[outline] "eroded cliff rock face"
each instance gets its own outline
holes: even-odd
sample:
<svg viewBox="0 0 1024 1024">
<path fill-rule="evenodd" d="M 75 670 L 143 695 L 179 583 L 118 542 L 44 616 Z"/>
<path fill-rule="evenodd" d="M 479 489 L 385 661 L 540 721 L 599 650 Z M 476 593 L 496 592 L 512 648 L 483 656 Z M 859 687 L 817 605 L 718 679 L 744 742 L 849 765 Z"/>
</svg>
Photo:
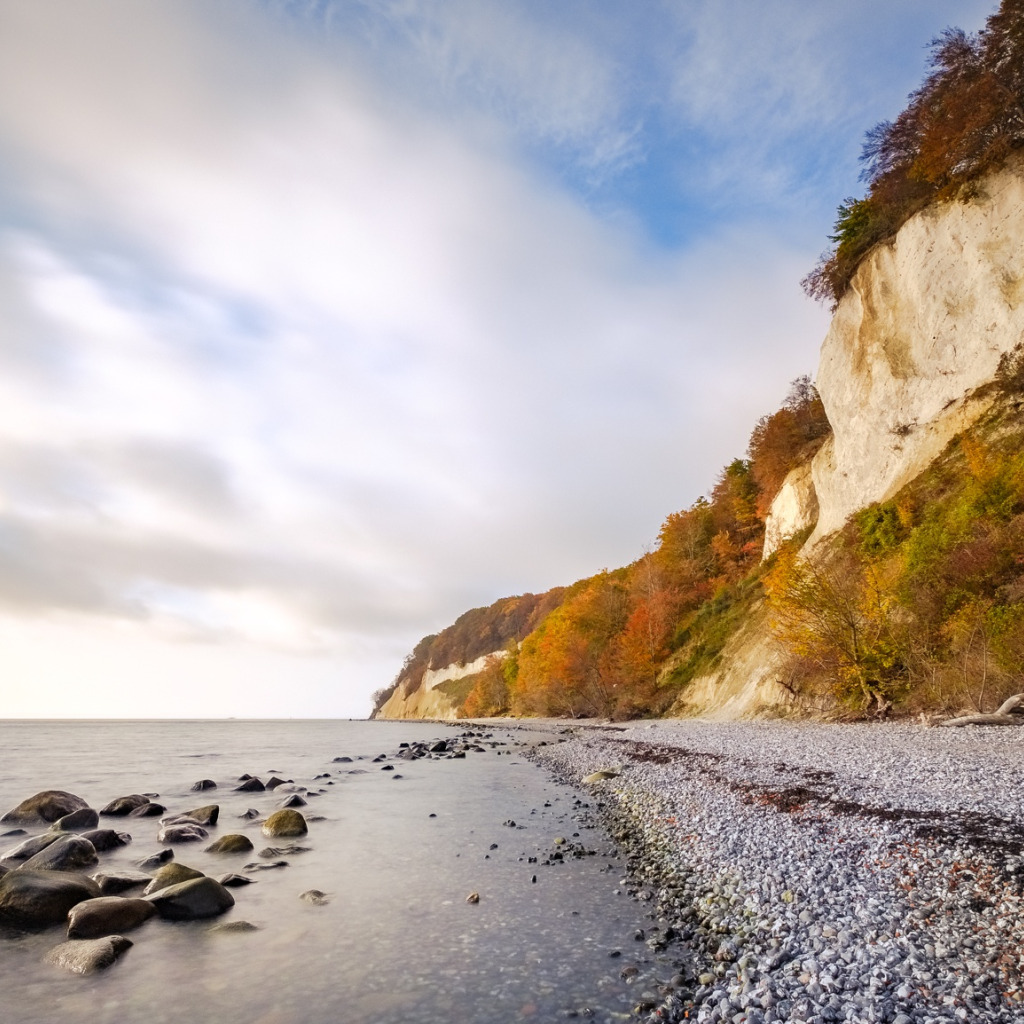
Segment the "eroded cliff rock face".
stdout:
<svg viewBox="0 0 1024 1024">
<path fill-rule="evenodd" d="M 815 525 L 819 514 L 818 500 L 812 476 L 812 466 L 809 462 L 796 467 L 788 474 L 773 502 L 765 524 L 763 558 L 767 559 L 787 540 L 804 530 Z M 832 446 L 832 438 L 825 440 L 825 446 Z"/>
<path fill-rule="evenodd" d="M 490 658 L 505 658 L 507 651 L 501 650 L 486 654 L 466 664 L 453 664 L 437 669 L 427 669 L 419 679 L 399 686 L 378 712 L 377 717 L 383 719 L 431 719 L 452 720 L 456 719 L 456 708 L 451 698 L 437 687 L 446 682 L 460 679 L 480 673 Z"/>
<path fill-rule="evenodd" d="M 1024 162 L 1019 161 L 979 182 L 976 198 L 929 207 L 906 223 L 892 242 L 878 246 L 863 262 L 839 305 L 822 347 L 816 383 L 834 432 L 833 442 L 824 446 L 813 460 L 812 475 L 820 511 L 810 546 L 842 526 L 854 511 L 888 498 L 927 467 L 954 436 L 972 423 L 988 408 L 989 400 L 973 392 L 994 378 L 1001 358 L 1024 340 Z"/>
</svg>

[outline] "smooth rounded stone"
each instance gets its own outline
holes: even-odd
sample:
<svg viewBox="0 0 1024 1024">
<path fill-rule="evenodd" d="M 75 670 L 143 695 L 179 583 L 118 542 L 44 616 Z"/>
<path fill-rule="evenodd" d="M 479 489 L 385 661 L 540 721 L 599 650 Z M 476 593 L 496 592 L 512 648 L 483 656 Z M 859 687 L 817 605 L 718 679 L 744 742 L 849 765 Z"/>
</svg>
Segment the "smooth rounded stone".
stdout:
<svg viewBox="0 0 1024 1024">
<path fill-rule="evenodd" d="M 107 896 L 116 895 L 129 890 L 147 885 L 152 881 L 152 876 L 142 872 L 126 871 L 99 873 L 93 875 L 92 877 L 99 887 L 102 895 Z"/>
<path fill-rule="evenodd" d="M 137 928 L 156 913 L 156 909 L 148 899 L 114 896 L 102 896 L 84 901 L 72 907 L 68 914 L 68 929 L 67 934 L 69 939 L 92 939 L 117 934 Z"/>
<path fill-rule="evenodd" d="M 198 781 L 191 786 L 191 791 L 198 792 L 217 788 L 217 784 L 215 781 L 208 779 L 204 779 Z"/>
<path fill-rule="evenodd" d="M 209 833 L 204 828 L 197 824 L 172 824 L 161 828 L 157 837 L 159 842 L 168 844 L 194 842 L 205 840 L 209 837 Z"/>
<path fill-rule="evenodd" d="M 98 886 L 91 878 L 78 874 L 41 870 L 29 870 L 23 867 L 0 876 L 0 922 L 23 928 L 37 928 L 64 923 L 70 909 L 79 903 L 102 895 Z"/>
<path fill-rule="evenodd" d="M 112 816 L 127 816 L 134 810 L 151 802 L 149 798 L 142 794 L 131 794 L 114 799 L 101 809 L 100 814 Z"/>
<path fill-rule="evenodd" d="M 110 829 L 94 829 L 82 833 L 80 837 L 89 840 L 98 852 L 102 852 L 128 845 L 133 840 L 130 834 Z"/>
<path fill-rule="evenodd" d="M 174 853 L 173 849 L 167 848 L 159 851 L 144 858 L 137 862 L 137 866 L 145 870 L 149 870 L 154 869 L 166 864 L 174 859 Z"/>
<path fill-rule="evenodd" d="M 212 878 L 205 876 L 200 878 L 191 879 L 162 889 L 148 897 L 154 904 L 161 917 L 170 920 L 192 920 L 218 916 L 234 905 L 234 899 L 228 889 Z"/>
<path fill-rule="evenodd" d="M 302 807 L 307 805 L 307 801 L 297 794 L 292 794 L 282 801 L 280 802 L 279 806 L 283 808 L 293 808 Z"/>
<path fill-rule="evenodd" d="M 26 860 L 61 839 L 61 835 L 56 833 L 44 833 L 44 834 L 26 839 L 0 856 L 0 860 Z"/>
<path fill-rule="evenodd" d="M 215 842 L 206 848 L 205 852 L 212 853 L 238 853 L 251 851 L 254 847 L 252 841 L 246 836 L 239 834 L 228 834 L 218 838 Z"/>
<path fill-rule="evenodd" d="M 57 841 L 26 860 L 21 869 L 38 870 L 75 871 L 98 864 L 97 850 L 90 841 L 79 836 L 70 834 L 61 834 Z"/>
<path fill-rule="evenodd" d="M 195 808 L 185 812 L 188 816 L 204 826 L 215 826 L 218 821 L 220 808 L 218 804 L 213 804 Z"/>
<path fill-rule="evenodd" d="M 242 933 L 247 933 L 260 930 L 260 927 L 248 921 L 242 920 L 233 920 L 226 922 L 220 922 L 208 928 L 208 932 L 217 934 Z"/>
<path fill-rule="evenodd" d="M 332 759 L 334 763 L 352 763 L 353 759 L 348 756 L 339 756 Z"/>
<path fill-rule="evenodd" d="M 151 879 L 144 890 L 144 895 L 148 896 L 160 890 L 186 881 L 204 877 L 204 873 L 198 870 L 177 862 L 171 862 L 161 867 Z"/>
<path fill-rule="evenodd" d="M 70 940 L 52 948 L 45 956 L 45 962 L 77 974 L 84 975 L 108 968 L 118 960 L 133 944 L 128 938 L 118 935 L 105 936 L 107 937 L 83 940 Z"/>
<path fill-rule="evenodd" d="M 238 816 L 239 818 L 247 820 L 253 820 L 260 817 L 260 811 L 254 808 L 250 808 Z"/>
<path fill-rule="evenodd" d="M 230 888 L 237 887 L 242 887 L 250 884 L 254 884 L 254 880 L 237 873 L 228 873 L 219 877 L 218 881 L 223 885 Z"/>
<path fill-rule="evenodd" d="M 257 778 L 251 777 L 243 781 L 240 786 L 235 787 L 235 791 L 242 792 L 260 792 L 265 791 L 266 786 Z"/>
<path fill-rule="evenodd" d="M 300 812 L 292 808 L 284 808 L 276 811 L 268 817 L 262 826 L 263 834 L 271 838 L 284 837 L 290 837 L 304 835 L 309 831 L 304 817 Z"/>
<path fill-rule="evenodd" d="M 148 801 L 132 809 L 128 813 L 128 817 L 139 818 L 144 818 L 159 817 L 165 815 L 167 808 L 163 805 L 152 801 Z"/>
<path fill-rule="evenodd" d="M 0 822 L 40 822 L 51 823 L 75 811 L 88 808 L 87 802 L 81 798 L 65 791 L 47 790 L 34 794 L 0 817 Z"/>
<path fill-rule="evenodd" d="M 312 905 L 319 906 L 325 905 L 330 902 L 331 895 L 316 889 L 312 889 L 304 892 L 299 895 L 299 899 Z"/>
<path fill-rule="evenodd" d="M 91 808 L 87 807 L 72 812 L 60 818 L 50 826 L 50 831 L 72 833 L 79 833 L 83 831 L 97 828 L 99 824 L 99 817 L 98 812 Z"/>
</svg>

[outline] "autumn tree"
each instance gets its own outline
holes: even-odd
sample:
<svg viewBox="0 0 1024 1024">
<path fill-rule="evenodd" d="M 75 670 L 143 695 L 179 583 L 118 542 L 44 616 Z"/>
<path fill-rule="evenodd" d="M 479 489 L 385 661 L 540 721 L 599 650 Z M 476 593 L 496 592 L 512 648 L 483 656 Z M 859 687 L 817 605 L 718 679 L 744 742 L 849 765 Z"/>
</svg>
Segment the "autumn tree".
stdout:
<svg viewBox="0 0 1024 1024">
<path fill-rule="evenodd" d="M 758 489 L 756 508 L 758 516 L 763 520 L 789 472 L 798 465 L 811 457 L 831 431 L 821 398 L 807 375 L 793 379 L 782 407 L 774 413 L 760 418 L 754 428 L 748 444 L 748 457 L 752 477 Z"/>
<path fill-rule="evenodd" d="M 864 255 L 877 243 L 892 236 L 909 217 L 929 203 L 959 195 L 963 187 L 999 163 L 1024 142 L 1024 1 L 1005 0 L 975 36 L 952 27 L 932 41 L 928 72 L 922 85 L 910 95 L 908 105 L 894 120 L 881 122 L 867 133 L 861 157 L 868 192 L 862 199 L 846 199 L 839 207 L 831 248 L 802 283 L 807 293 L 836 307 Z"/>
<path fill-rule="evenodd" d="M 779 640 L 792 655 L 809 662 L 832 681 L 833 693 L 840 701 L 863 713 L 872 709 L 878 714 L 886 713 L 906 684 L 905 646 L 899 625 L 896 596 L 881 573 L 849 556 L 838 557 L 827 563 L 801 558 L 791 546 L 779 551 L 776 564 L 764 581 L 772 612 L 772 625 Z"/>
</svg>

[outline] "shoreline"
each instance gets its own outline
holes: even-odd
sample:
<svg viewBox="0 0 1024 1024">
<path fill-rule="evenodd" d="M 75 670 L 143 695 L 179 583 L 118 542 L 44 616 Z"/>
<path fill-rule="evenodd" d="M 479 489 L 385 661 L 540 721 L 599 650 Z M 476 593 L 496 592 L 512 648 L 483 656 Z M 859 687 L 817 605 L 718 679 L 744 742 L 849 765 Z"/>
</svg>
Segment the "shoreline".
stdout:
<svg viewBox="0 0 1024 1024">
<path fill-rule="evenodd" d="M 604 804 L 605 826 L 631 861 L 634 894 L 648 900 L 664 927 L 683 939 L 695 958 L 693 976 L 646 1019 L 768 1024 L 785 1021 L 956 1024 L 960 1021 L 1012 1024 L 1024 1017 L 1021 940 L 1024 935 L 1024 734 L 1015 729 L 938 730 L 904 724 L 863 726 L 778 723 L 657 722 L 602 728 L 580 723 L 556 723 L 562 742 L 535 749 L 535 756 L 561 780 L 587 790 Z M 617 776 L 583 785 L 585 775 L 609 767 Z"/>
</svg>

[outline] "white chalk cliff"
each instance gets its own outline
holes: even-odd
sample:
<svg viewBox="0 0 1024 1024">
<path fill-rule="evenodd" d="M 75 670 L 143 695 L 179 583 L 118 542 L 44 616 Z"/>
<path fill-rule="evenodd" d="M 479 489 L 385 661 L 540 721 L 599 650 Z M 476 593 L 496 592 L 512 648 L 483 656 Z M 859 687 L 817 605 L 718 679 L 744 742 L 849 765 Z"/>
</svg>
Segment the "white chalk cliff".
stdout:
<svg viewBox="0 0 1024 1024">
<path fill-rule="evenodd" d="M 379 711 L 378 717 L 384 719 L 426 719 L 455 720 L 457 708 L 451 698 L 442 690 L 438 689 L 443 683 L 464 678 L 481 672 L 491 658 L 502 659 L 508 655 L 505 649 L 482 655 L 473 661 L 462 664 L 452 664 L 436 669 L 427 669 L 417 678 L 408 680 L 399 685 Z"/>
<path fill-rule="evenodd" d="M 888 498 L 925 469 L 955 435 L 972 424 L 990 404 L 990 399 L 974 392 L 994 379 L 1000 359 L 1024 341 L 1024 161 L 1018 160 L 980 182 L 974 199 L 933 205 L 910 219 L 893 240 L 875 247 L 859 267 L 837 309 L 822 347 L 816 383 L 834 434 L 812 461 L 813 499 L 807 492 L 803 466 L 794 471 L 775 500 L 766 530 L 766 552 L 811 523 L 808 509 L 817 501 L 816 525 L 808 547 L 842 527 L 853 512 Z"/>
</svg>

